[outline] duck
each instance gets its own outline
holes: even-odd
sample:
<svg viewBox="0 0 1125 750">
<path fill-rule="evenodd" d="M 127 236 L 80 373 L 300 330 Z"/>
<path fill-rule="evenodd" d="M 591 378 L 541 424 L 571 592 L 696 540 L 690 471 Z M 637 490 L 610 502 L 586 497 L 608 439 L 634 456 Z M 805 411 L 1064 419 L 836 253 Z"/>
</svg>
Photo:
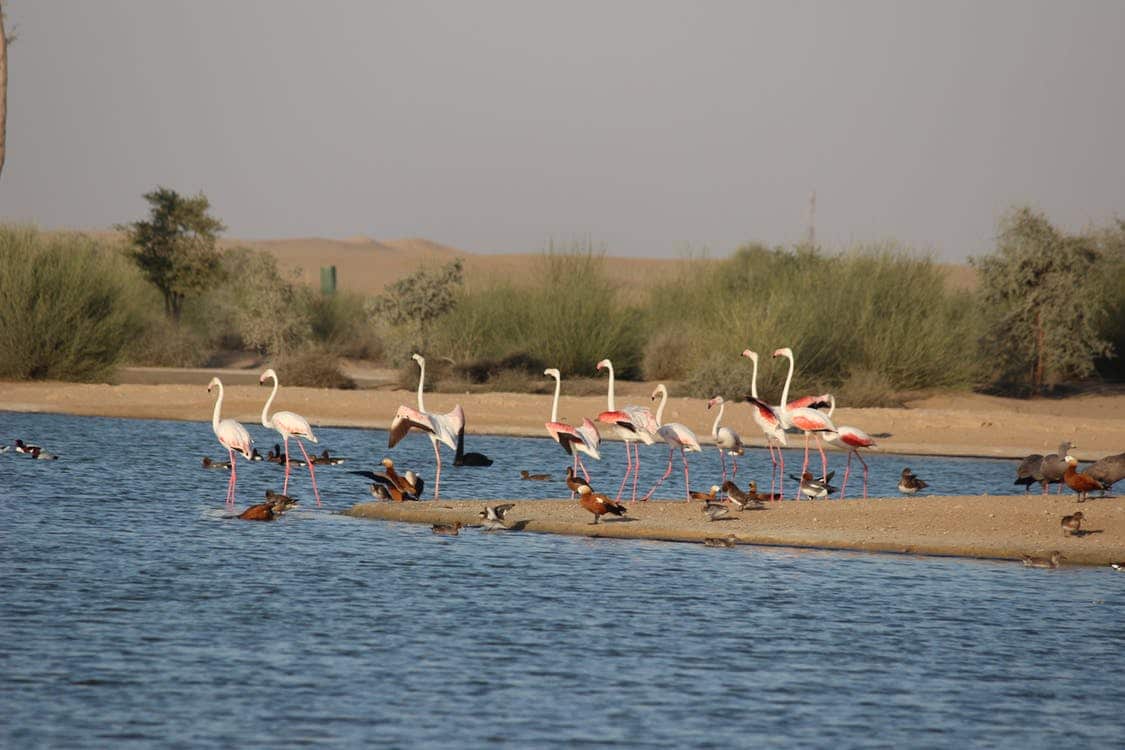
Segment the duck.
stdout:
<svg viewBox="0 0 1125 750">
<path fill-rule="evenodd" d="M 384 472 L 353 470 L 348 473 L 363 476 L 375 482 L 384 486 L 390 499 L 396 502 L 420 499 L 424 482 L 411 471 L 407 471 L 405 475 L 398 475 L 393 462 L 390 458 L 385 458 L 380 462 L 384 468 Z"/>
<path fill-rule="evenodd" d="M 263 461 L 265 457 L 261 454 L 257 447 L 253 447 L 251 452 L 250 461 Z"/>
<path fill-rule="evenodd" d="M 205 456 L 202 460 L 202 468 L 207 469 L 223 469 L 228 470 L 232 467 L 230 461 L 217 461 Z"/>
<path fill-rule="evenodd" d="M 753 499 L 760 502 L 769 501 L 780 501 L 784 498 L 781 493 L 762 493 L 758 491 L 758 486 L 755 480 L 751 480 L 748 484 L 748 495 Z M 828 478 L 831 478 L 831 473 Z"/>
<path fill-rule="evenodd" d="M 1086 468 L 1083 473 L 1099 482 L 1103 485 L 1102 495 L 1111 488 L 1113 484 L 1125 477 L 1125 452 L 1104 457 Z"/>
<path fill-rule="evenodd" d="M 344 458 L 331 456 L 328 449 L 324 449 L 319 456 L 312 456 L 310 460 L 315 465 L 339 465 L 343 463 L 348 459 Z"/>
<path fill-rule="evenodd" d="M 762 507 L 760 502 L 755 493 L 744 492 L 730 480 L 726 480 L 721 486 L 721 490 L 726 494 L 727 498 L 736 509 L 741 512 L 748 507 Z"/>
<path fill-rule="evenodd" d="M 390 492 L 386 486 L 378 482 L 374 482 L 370 484 L 370 492 L 376 499 L 381 500 L 391 501 L 392 497 Z M 399 501 L 401 501 L 401 493 L 399 493 Z"/>
<path fill-rule="evenodd" d="M 249 507 L 236 517 L 242 520 L 261 521 L 271 521 L 281 517 L 286 512 L 299 504 L 299 500 L 290 496 L 279 494 L 267 489 L 265 493 L 266 501 Z"/>
<path fill-rule="evenodd" d="M 1077 459 L 1070 455 L 1066 455 L 1065 462 L 1067 467 L 1063 475 L 1063 480 L 1068 487 L 1077 493 L 1078 497 L 1077 502 L 1081 503 L 1087 501 L 1089 491 L 1100 490 L 1104 493 L 1105 487 L 1102 483 L 1085 473 L 1078 473 L 1076 468 L 1078 463 Z"/>
<path fill-rule="evenodd" d="M 598 524 L 601 516 L 608 513 L 621 517 L 625 516 L 627 509 L 623 504 L 610 500 L 606 495 L 599 493 L 594 493 L 588 484 L 584 483 L 578 486 L 579 504 L 594 515 L 593 525 Z"/>
<path fill-rule="evenodd" d="M 1118 572 L 1125 572 L 1125 562 L 1114 562 L 1110 563 L 1110 567 L 1114 570 Z"/>
<path fill-rule="evenodd" d="M 734 534 L 730 534 L 725 537 L 706 537 L 703 541 L 704 545 L 710 547 L 734 547 L 736 544 L 736 538 Z"/>
<path fill-rule="evenodd" d="M 40 460 L 57 460 L 58 456 L 43 450 L 38 446 L 34 446 L 31 451 L 30 454 L 33 459 Z"/>
<path fill-rule="evenodd" d="M 525 480 L 542 481 L 549 481 L 551 478 L 549 474 L 541 473 L 532 474 L 527 470 L 520 470 L 521 479 Z"/>
<path fill-rule="evenodd" d="M 1044 494 L 1048 491 L 1050 484 L 1059 484 L 1060 493 L 1066 470 L 1066 457 L 1072 448 L 1076 447 L 1071 441 L 1063 441 L 1059 446 L 1058 453 L 1044 455 L 1040 471 Z"/>
<path fill-rule="evenodd" d="M 716 500 L 716 495 L 720 489 L 719 485 L 712 485 L 707 493 L 696 491 L 689 491 L 690 498 L 694 500 L 701 500 L 707 502 L 712 502 Z"/>
<path fill-rule="evenodd" d="M 1064 536 L 1076 536 L 1081 534 L 1081 526 L 1084 519 L 1084 514 L 1080 511 L 1070 515 L 1063 516 L 1060 523 Z"/>
<path fill-rule="evenodd" d="M 494 461 L 482 453 L 476 452 L 464 452 L 464 429 L 463 426 L 458 432 L 456 449 L 453 466 L 482 467 L 487 467 L 493 465 Z"/>
<path fill-rule="evenodd" d="M 913 474 L 909 468 L 903 468 L 898 488 L 901 493 L 912 495 L 916 494 L 918 491 L 927 487 L 928 483 Z"/>
<path fill-rule="evenodd" d="M 266 456 L 266 460 L 273 463 L 284 464 L 285 460 L 285 456 L 281 448 L 281 444 L 275 443 L 273 447 Z"/>
<path fill-rule="evenodd" d="M 41 446 L 26 443 L 21 439 L 17 438 L 14 444 L 16 452 L 23 454 L 30 454 L 35 448 L 41 448 Z"/>
<path fill-rule="evenodd" d="M 505 520 L 505 516 L 508 511 L 515 507 L 515 503 L 507 503 L 497 505 L 487 506 L 477 514 L 484 520 L 484 526 L 486 530 L 508 529 Z"/>
<path fill-rule="evenodd" d="M 709 521 L 714 521 L 729 518 L 730 508 L 725 503 L 717 502 L 705 502 L 702 510 L 708 517 Z"/>
<path fill-rule="evenodd" d="M 1064 558 L 1059 551 L 1052 551 L 1048 557 L 1037 557 L 1026 555 L 1021 555 L 1021 560 L 1024 567 L 1041 568 L 1055 569 L 1059 567 L 1059 563 Z"/>
<path fill-rule="evenodd" d="M 583 479 L 575 474 L 573 467 L 566 467 L 566 483 L 573 495 L 580 492 L 580 487 L 584 486 L 589 487 L 591 486 Z"/>
<path fill-rule="evenodd" d="M 5 445 L 0 445 L 0 454 L 5 453 L 6 453 L 10 450 L 11 446 Z"/>
<path fill-rule="evenodd" d="M 1013 484 L 1018 485 L 1023 485 L 1025 488 L 1025 494 L 1029 492 L 1030 485 L 1037 482 L 1043 483 L 1042 466 L 1044 456 L 1041 454 L 1030 454 L 1021 461 L 1016 470 L 1017 476 Z"/>
<path fill-rule="evenodd" d="M 433 524 L 431 528 L 433 534 L 440 535 L 454 536 L 459 534 L 459 531 L 462 525 L 460 521 L 458 521 L 451 524 L 443 523 Z"/>
<path fill-rule="evenodd" d="M 801 476 L 791 475 L 791 478 L 799 482 L 798 491 L 810 499 L 818 499 L 825 498 L 829 495 L 839 490 L 829 484 L 836 471 L 827 472 L 829 473 L 820 479 L 814 479 L 811 472 L 805 471 Z"/>
</svg>

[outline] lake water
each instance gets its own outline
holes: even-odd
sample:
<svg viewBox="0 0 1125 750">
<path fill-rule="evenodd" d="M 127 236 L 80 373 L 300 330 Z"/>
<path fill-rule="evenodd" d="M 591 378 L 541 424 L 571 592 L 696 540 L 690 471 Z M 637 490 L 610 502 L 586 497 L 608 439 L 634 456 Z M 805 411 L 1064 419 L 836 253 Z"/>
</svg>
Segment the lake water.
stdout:
<svg viewBox="0 0 1125 750">
<path fill-rule="evenodd" d="M 718 550 L 697 545 L 465 531 L 456 538 L 435 537 L 428 527 L 345 518 L 334 513 L 370 496 L 348 468 L 372 467 L 387 452 L 384 431 L 320 428 L 321 445 L 353 461 L 317 471 L 326 506 L 317 510 L 300 469 L 290 489 L 306 502 L 278 524 L 246 523 L 224 517 L 225 473 L 200 469 L 201 456 L 221 457 L 209 424 L 0 413 L 0 441 L 35 440 L 63 457 L 56 463 L 0 454 L 0 747 L 608 747 L 740 747 L 788 745 L 846 747 L 1122 747 L 1125 723 L 1118 706 L 1125 682 L 1121 638 L 1125 612 L 1125 575 L 1105 569 L 1028 570 L 1012 563 L 745 547 Z M 566 457 L 548 440 L 471 438 L 469 447 L 496 458 L 493 468 L 443 471 L 443 498 L 560 497 L 562 484 L 519 481 L 518 469 L 561 471 Z M 891 494 L 906 464 L 944 493 L 1009 492 L 1016 462 L 884 456 L 870 458 L 872 494 Z M 239 465 L 239 509 L 282 483 L 277 465 Z M 399 465 L 432 474 L 429 440 L 411 436 L 391 453 Z M 616 490 L 624 449 L 613 442 L 594 476 Z M 713 449 L 690 459 L 698 487 L 718 468 Z M 648 484 L 661 474 L 667 451 L 642 451 Z M 754 450 L 739 476 L 768 475 L 766 454 Z M 249 426 L 263 450 L 275 442 L 263 428 Z M 670 476 L 668 497 L 679 497 L 683 475 Z"/>
</svg>

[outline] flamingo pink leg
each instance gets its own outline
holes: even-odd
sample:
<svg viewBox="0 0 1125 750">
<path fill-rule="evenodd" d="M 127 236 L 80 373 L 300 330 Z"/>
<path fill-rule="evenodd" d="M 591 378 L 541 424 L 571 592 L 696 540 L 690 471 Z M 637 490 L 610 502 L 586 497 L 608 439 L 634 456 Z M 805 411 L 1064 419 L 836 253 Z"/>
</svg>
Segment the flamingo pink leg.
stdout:
<svg viewBox="0 0 1125 750">
<path fill-rule="evenodd" d="M 718 450 L 720 457 L 721 464 L 722 468 L 722 479 L 725 481 L 727 477 L 727 469 L 726 469 L 724 453 L 723 449 L 720 447 Z"/>
<path fill-rule="evenodd" d="M 630 442 L 626 441 L 625 444 L 627 460 L 627 469 L 623 477 L 617 494 L 614 500 L 619 501 L 626 482 L 632 469 L 632 455 L 630 451 Z"/>
<path fill-rule="evenodd" d="M 857 451 L 852 451 L 855 453 L 856 457 L 861 463 L 863 465 L 864 477 L 864 499 L 867 499 L 868 495 L 867 485 L 868 481 L 868 466 L 862 457 Z M 842 499 L 842 493 L 841 496 Z"/>
<path fill-rule="evenodd" d="M 287 488 L 291 470 L 289 453 L 288 448 L 288 435 L 284 435 L 283 437 L 285 457 L 285 474 L 282 495 L 287 494 Z"/>
<path fill-rule="evenodd" d="M 632 498 L 631 502 L 636 502 L 636 498 L 639 475 L 639 443 L 634 443 L 634 477 Z"/>
<path fill-rule="evenodd" d="M 850 462 L 854 451 L 850 450 L 848 452 L 848 457 L 840 492 L 840 499 L 844 499 L 846 490 L 847 483 L 850 471 Z"/>
<path fill-rule="evenodd" d="M 641 500 L 646 501 L 651 498 L 656 489 L 660 487 L 670 474 L 672 470 L 673 449 L 670 445 L 669 450 L 668 464 L 666 470 L 662 476 Z"/>
<path fill-rule="evenodd" d="M 822 473 L 821 477 L 827 481 L 827 460 L 823 445 L 818 433 L 814 433 L 814 440 L 822 459 Z"/>
<path fill-rule="evenodd" d="M 301 440 L 299 439 L 297 443 L 305 459 L 310 472 L 311 479 L 318 508 L 321 507 L 321 502 L 315 478 L 315 472 L 313 463 L 306 451 Z"/>
<path fill-rule="evenodd" d="M 440 494 L 441 459 L 437 441 L 431 438 L 432 445 L 435 453 L 436 461 L 436 471 L 434 495 L 434 500 L 438 501 Z"/>
<path fill-rule="evenodd" d="M 228 447 L 228 451 L 231 465 L 231 474 L 228 483 L 228 490 L 226 499 L 226 503 L 230 505 L 234 505 L 234 493 L 236 482 L 236 466 L 235 457 L 233 449 Z"/>
<path fill-rule="evenodd" d="M 681 445 L 681 457 L 684 469 L 685 483 L 685 496 L 686 500 L 690 501 L 690 489 L 688 468 L 688 464 L 686 460 L 686 452 Z"/>
<path fill-rule="evenodd" d="M 806 431 L 805 434 L 805 445 L 804 460 L 800 476 L 803 480 L 804 475 L 807 470 L 809 457 L 809 437 L 810 433 Z M 798 481 L 798 485 L 794 499 L 800 499 L 800 484 Z"/>
</svg>

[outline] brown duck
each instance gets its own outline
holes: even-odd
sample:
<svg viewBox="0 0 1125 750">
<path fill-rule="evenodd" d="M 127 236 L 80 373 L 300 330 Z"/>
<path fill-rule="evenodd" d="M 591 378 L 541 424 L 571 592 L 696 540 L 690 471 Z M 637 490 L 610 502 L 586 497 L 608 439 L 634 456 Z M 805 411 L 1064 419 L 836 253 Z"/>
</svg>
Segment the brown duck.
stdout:
<svg viewBox="0 0 1125 750">
<path fill-rule="evenodd" d="M 594 493 L 589 485 L 584 483 L 578 486 L 579 504 L 594 515 L 593 525 L 599 523 L 600 517 L 608 513 L 621 517 L 625 515 L 627 511 L 625 506 L 609 499 L 606 495 L 599 493 Z"/>
<path fill-rule="evenodd" d="M 1081 526 L 1084 519 L 1084 515 L 1080 510 L 1076 513 L 1062 517 L 1061 521 L 1061 525 L 1064 536 L 1069 535 L 1079 535 L 1081 531 Z"/>
<path fill-rule="evenodd" d="M 1084 473 L 1078 473 L 1076 468 L 1079 461 L 1072 456 L 1066 455 L 1066 469 L 1063 476 L 1063 480 L 1069 488 L 1076 492 L 1078 496 L 1078 502 L 1086 502 L 1089 491 L 1098 490 L 1104 491 L 1105 487 L 1102 483 Z"/>
</svg>

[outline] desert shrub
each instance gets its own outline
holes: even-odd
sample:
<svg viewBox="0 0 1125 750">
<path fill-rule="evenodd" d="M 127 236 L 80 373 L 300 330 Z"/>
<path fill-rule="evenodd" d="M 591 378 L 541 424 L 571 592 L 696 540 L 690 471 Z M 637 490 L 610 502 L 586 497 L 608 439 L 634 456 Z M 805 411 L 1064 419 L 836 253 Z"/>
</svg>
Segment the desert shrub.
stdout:
<svg viewBox="0 0 1125 750">
<path fill-rule="evenodd" d="M 682 380 L 689 374 L 692 363 L 698 355 L 691 332 L 680 326 L 669 329 L 659 330 L 650 337 L 644 347 L 642 369 L 644 378 L 651 381 L 662 380 Z"/>
<path fill-rule="evenodd" d="M 874 370 L 856 369 L 834 390 L 837 401 L 850 407 L 902 407 L 902 400 L 898 395 L 889 378 L 884 374 Z"/>
<path fill-rule="evenodd" d="M 146 323 L 142 332 L 128 345 L 127 360 L 130 364 L 141 366 L 166 367 L 200 367 L 206 364 L 213 352 L 205 336 L 185 325 L 177 325 L 162 315 L 157 318 L 150 317 Z"/>
<path fill-rule="evenodd" d="M 330 295 L 310 294 L 308 299 L 311 333 L 314 340 L 338 351 L 342 356 L 370 360 L 382 360 L 385 352 L 383 343 L 365 308 L 365 301 L 362 295 L 342 290 Z"/>
<path fill-rule="evenodd" d="M 88 237 L 74 234 L 45 235 L 30 227 L 0 226 L 0 378 L 21 379 L 97 380 L 106 376 L 121 362 L 129 342 L 141 331 L 141 316 L 137 295 L 143 282 L 136 271 L 120 253 Z"/>
<path fill-rule="evenodd" d="M 292 349 L 277 357 L 273 365 L 283 383 L 288 385 L 308 387 L 346 389 L 355 389 L 356 383 L 341 370 L 339 355 L 333 350 L 324 346 L 307 345 L 302 347 Z"/>
<path fill-rule="evenodd" d="M 483 358 L 457 364 L 454 368 L 455 375 L 473 384 L 479 384 L 494 381 L 501 376 L 515 375 L 524 376 L 542 376 L 545 366 L 542 361 L 524 352 L 517 352 L 499 359 Z"/>
</svg>

